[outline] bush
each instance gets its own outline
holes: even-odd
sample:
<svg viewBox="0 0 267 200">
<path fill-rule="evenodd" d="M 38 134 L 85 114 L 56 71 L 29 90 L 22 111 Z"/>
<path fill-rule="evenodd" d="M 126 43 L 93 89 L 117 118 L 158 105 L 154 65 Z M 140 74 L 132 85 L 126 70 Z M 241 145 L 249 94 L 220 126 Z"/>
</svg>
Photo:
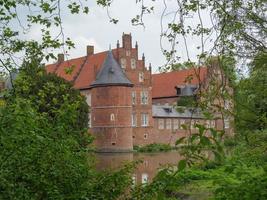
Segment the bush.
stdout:
<svg viewBox="0 0 267 200">
<path fill-rule="evenodd" d="M 145 146 L 134 146 L 134 150 L 138 151 L 139 152 L 165 152 L 169 151 L 173 149 L 174 148 L 169 145 L 169 144 L 153 143 L 151 144 L 149 144 Z"/>
</svg>

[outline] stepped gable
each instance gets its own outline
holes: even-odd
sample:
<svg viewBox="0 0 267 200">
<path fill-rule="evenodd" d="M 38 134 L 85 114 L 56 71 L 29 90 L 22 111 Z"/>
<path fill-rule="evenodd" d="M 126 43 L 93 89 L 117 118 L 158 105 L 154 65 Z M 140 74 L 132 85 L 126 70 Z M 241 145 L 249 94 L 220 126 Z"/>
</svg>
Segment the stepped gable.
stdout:
<svg viewBox="0 0 267 200">
<path fill-rule="evenodd" d="M 94 87 L 113 86 L 127 86 L 132 87 L 133 85 L 129 79 L 126 76 L 123 71 L 121 67 L 116 60 L 113 55 L 112 51 L 109 51 L 102 66 L 102 67 L 97 75 L 96 80 L 89 86 Z"/>
</svg>

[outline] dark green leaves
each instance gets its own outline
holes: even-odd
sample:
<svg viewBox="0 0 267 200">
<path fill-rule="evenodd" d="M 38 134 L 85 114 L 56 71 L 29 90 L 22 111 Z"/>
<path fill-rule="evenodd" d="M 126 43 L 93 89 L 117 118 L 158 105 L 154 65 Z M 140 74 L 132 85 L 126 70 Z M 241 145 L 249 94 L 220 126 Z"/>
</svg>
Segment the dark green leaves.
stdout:
<svg viewBox="0 0 267 200">
<path fill-rule="evenodd" d="M 186 167 L 186 160 L 182 159 L 184 160 L 180 160 L 178 164 L 178 170 L 181 171 L 185 169 Z"/>
</svg>

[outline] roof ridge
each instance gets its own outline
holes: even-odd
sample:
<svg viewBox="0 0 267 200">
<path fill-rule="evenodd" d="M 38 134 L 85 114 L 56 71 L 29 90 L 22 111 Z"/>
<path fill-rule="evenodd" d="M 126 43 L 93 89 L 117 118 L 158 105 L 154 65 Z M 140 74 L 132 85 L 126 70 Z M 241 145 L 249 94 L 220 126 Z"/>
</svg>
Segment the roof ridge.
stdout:
<svg viewBox="0 0 267 200">
<path fill-rule="evenodd" d="M 80 75 L 81 71 L 82 70 L 84 66 L 87 61 L 87 60 L 90 56 L 91 55 L 87 55 L 86 57 L 85 55 L 85 58 L 82 64 L 81 65 L 80 69 L 78 71 L 75 76 L 74 76 L 72 81 L 75 82 L 79 75 Z"/>
<path fill-rule="evenodd" d="M 184 69 L 176 70 L 168 72 L 155 73 L 151 75 L 160 75 L 164 74 L 177 73 L 184 71 L 195 70 L 195 69 L 193 66 L 192 68 Z M 201 67 L 197 67 L 196 69 L 201 68 L 208 68 L 205 66 L 199 66 Z"/>
</svg>

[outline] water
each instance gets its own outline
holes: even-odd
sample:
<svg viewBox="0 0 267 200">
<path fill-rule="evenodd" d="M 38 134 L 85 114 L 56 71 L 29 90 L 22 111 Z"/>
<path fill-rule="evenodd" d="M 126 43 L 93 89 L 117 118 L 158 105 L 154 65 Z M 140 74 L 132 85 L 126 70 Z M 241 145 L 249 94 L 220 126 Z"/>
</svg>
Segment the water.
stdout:
<svg viewBox="0 0 267 200">
<path fill-rule="evenodd" d="M 182 159 L 178 152 L 172 151 L 171 152 L 149 153 L 97 153 L 96 156 L 96 165 L 97 169 L 101 170 L 110 169 L 114 169 L 118 168 L 124 164 L 126 162 L 128 162 L 142 160 L 143 162 L 138 165 L 133 175 L 133 181 L 137 184 L 151 182 L 154 176 L 157 174 L 158 170 L 168 165 L 177 165 L 178 161 Z"/>
</svg>

